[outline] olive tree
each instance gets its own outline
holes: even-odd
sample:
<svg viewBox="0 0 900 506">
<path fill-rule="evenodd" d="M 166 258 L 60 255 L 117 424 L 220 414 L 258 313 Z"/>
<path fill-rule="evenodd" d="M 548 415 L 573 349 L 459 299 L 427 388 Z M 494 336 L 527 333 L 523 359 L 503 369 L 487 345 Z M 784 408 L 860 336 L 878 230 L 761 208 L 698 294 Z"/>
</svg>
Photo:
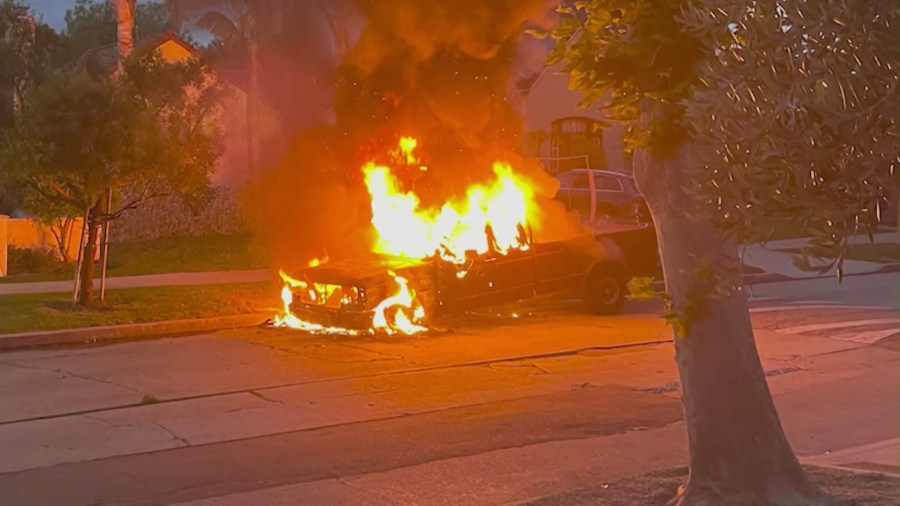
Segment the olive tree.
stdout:
<svg viewBox="0 0 900 506">
<path fill-rule="evenodd" d="M 195 195 L 204 192 L 221 151 L 220 137 L 216 123 L 221 97 L 221 87 L 198 61 L 166 63 L 156 54 L 150 53 L 127 60 L 123 74 L 116 77 L 79 74 L 59 74 L 29 91 L 11 129 L 0 137 L 0 163 L 4 168 L 3 179 L 26 188 L 25 206 L 40 216 L 43 210 L 62 207 L 72 214 L 86 214 L 87 238 L 84 243 L 78 302 L 83 305 L 92 303 L 93 261 L 98 232 L 102 224 L 138 207 L 147 200 L 172 194 Z M 106 197 L 110 189 L 115 193 L 111 203 Z M 127 198 L 116 198 L 120 194 L 127 194 Z"/>
<path fill-rule="evenodd" d="M 569 73 L 571 87 L 581 91 L 584 107 L 603 107 L 609 117 L 626 125 L 626 147 L 634 152 L 636 182 L 648 202 L 655 223 L 666 285 L 667 317 L 674 327 L 676 360 L 681 382 L 689 451 L 690 477 L 673 502 L 681 504 L 821 504 L 830 501 L 805 475 L 783 432 L 755 345 L 745 293 L 741 290 L 739 248 L 743 241 L 764 239 L 779 220 L 798 220 L 814 238 L 815 253 L 833 257 L 838 270 L 849 236 L 874 230 L 897 160 L 898 72 L 897 6 L 895 2 L 706 0 L 581 0 L 560 8 L 561 21 L 549 34 L 558 41 L 548 60 Z"/>
</svg>

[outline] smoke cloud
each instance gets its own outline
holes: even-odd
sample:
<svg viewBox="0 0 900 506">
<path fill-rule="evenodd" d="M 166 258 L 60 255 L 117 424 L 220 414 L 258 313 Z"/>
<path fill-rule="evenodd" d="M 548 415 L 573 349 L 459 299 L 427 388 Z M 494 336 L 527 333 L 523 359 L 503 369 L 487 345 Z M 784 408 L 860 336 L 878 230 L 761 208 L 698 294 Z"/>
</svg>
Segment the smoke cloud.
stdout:
<svg viewBox="0 0 900 506">
<path fill-rule="evenodd" d="M 275 264 L 287 266 L 308 260 L 325 246 L 333 259 L 367 250 L 370 245 L 368 203 L 360 169 L 363 163 L 387 153 L 402 135 L 410 135 L 420 140 L 417 152 L 428 169 L 403 182 L 423 197 L 423 205 L 437 205 L 464 193 L 465 186 L 490 179 L 494 160 L 505 160 L 533 181 L 545 206 L 545 223 L 536 224 L 537 233 L 573 229 L 559 204 L 551 200 L 557 185 L 536 162 L 520 157 L 522 121 L 509 95 L 513 69 L 522 66 L 521 39 L 524 25 L 546 20 L 547 0 L 359 0 L 356 8 L 366 21 L 353 47 L 347 52 L 335 76 L 335 125 L 311 130 L 294 139 L 287 156 L 264 177 L 251 191 L 250 206 L 264 236 L 271 240 Z M 526 66 L 536 65 L 526 58 Z"/>
</svg>

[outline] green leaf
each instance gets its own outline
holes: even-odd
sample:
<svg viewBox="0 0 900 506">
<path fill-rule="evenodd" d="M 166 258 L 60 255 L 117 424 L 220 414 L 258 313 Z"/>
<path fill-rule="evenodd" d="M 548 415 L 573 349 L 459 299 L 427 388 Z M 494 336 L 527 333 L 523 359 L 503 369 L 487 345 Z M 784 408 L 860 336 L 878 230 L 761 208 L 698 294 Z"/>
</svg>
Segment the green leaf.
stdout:
<svg viewBox="0 0 900 506">
<path fill-rule="evenodd" d="M 627 287 L 629 291 L 629 296 L 627 297 L 631 300 L 653 300 L 659 297 L 656 291 L 652 286 L 653 278 L 647 277 L 634 277 L 628 282 Z"/>
</svg>

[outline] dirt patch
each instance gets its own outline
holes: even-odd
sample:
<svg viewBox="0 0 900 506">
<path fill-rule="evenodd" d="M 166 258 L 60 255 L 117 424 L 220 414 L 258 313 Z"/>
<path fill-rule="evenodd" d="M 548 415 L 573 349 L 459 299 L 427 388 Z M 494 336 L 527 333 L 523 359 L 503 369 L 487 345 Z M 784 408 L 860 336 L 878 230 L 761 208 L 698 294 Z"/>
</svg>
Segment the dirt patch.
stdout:
<svg viewBox="0 0 900 506">
<path fill-rule="evenodd" d="M 681 467 L 641 475 L 598 486 L 546 497 L 526 503 L 531 506 L 551 506 L 562 505 L 571 506 L 600 504 L 610 506 L 665 505 L 674 495 L 687 476 L 687 468 Z M 811 479 L 832 495 L 851 500 L 851 504 L 862 506 L 891 506 L 897 504 L 898 490 L 900 490 L 900 478 L 871 473 L 859 473 L 830 468 L 807 466 L 806 469 Z"/>
</svg>

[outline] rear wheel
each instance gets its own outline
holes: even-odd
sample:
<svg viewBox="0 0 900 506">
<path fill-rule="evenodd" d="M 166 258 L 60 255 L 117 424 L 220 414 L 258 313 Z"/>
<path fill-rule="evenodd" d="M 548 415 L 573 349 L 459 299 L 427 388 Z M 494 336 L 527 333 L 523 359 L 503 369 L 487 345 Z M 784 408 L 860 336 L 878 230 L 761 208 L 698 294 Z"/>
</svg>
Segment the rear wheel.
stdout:
<svg viewBox="0 0 900 506">
<path fill-rule="evenodd" d="M 625 265 L 609 262 L 603 262 L 595 265 L 588 274 L 585 285 L 583 300 L 586 308 L 592 313 L 606 315 L 616 314 L 621 311 L 625 301 L 627 290 L 625 279 Z"/>
</svg>

